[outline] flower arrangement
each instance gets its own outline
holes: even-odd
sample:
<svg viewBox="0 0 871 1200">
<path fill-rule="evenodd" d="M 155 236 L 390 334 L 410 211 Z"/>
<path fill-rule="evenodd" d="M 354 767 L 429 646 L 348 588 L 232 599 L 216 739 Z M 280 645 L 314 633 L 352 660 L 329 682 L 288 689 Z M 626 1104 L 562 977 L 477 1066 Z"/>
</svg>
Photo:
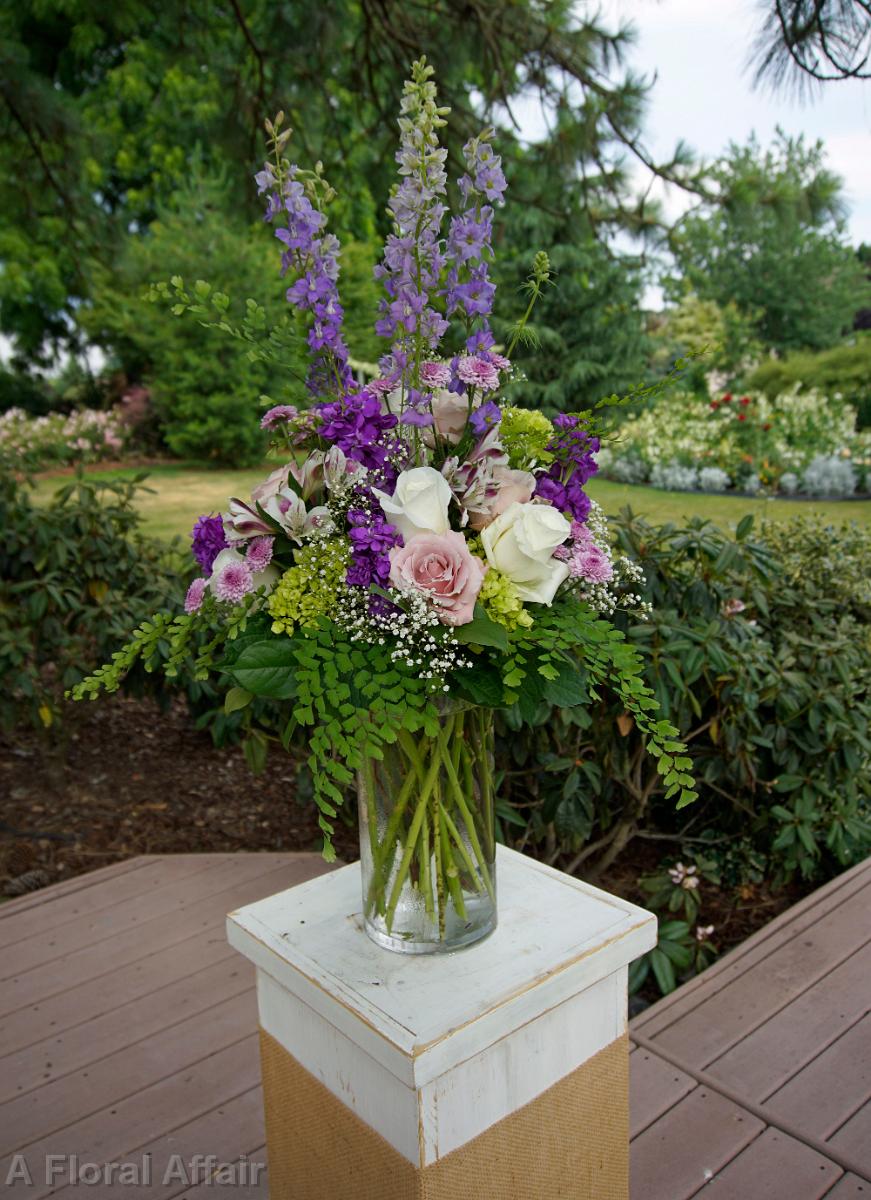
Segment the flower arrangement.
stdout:
<svg viewBox="0 0 871 1200">
<path fill-rule="evenodd" d="M 684 490 L 755 492 L 764 489 L 787 494 L 848 495 L 871 488 L 871 433 L 856 429 L 856 410 L 839 395 L 827 396 L 796 387 L 771 399 L 764 394 L 722 394 L 709 401 L 698 396 L 675 393 L 664 403 L 622 423 L 619 439 L 601 453 L 600 464 L 604 474 L 626 483 L 649 482 L 656 487 Z"/>
<path fill-rule="evenodd" d="M 309 408 L 274 404 L 261 418 L 280 463 L 248 498 L 232 498 L 222 516 L 203 515 L 193 529 L 193 553 L 201 573 L 189 587 L 183 616 L 161 614 L 137 630 L 131 643 L 74 692 L 78 698 L 113 688 L 137 657 L 152 665 L 158 642 L 169 641 L 168 671 L 179 670 L 203 629 L 212 634 L 193 665 L 200 677 L 215 665 L 234 683 L 227 702 L 236 709 L 264 696 L 282 706 L 284 745 L 300 725 L 308 731 L 309 757 L 327 857 L 343 791 L 358 777 L 367 925 L 386 944 L 456 945 L 485 933 L 495 920 L 493 710 L 513 707 L 530 720 L 544 704 L 584 705 L 604 686 L 615 688 L 658 761 L 665 794 L 683 805 L 695 798 L 686 752 L 642 679 L 642 660 L 608 618 L 619 602 L 641 607 L 638 565 L 613 553 L 605 519 L 583 488 L 596 469 L 600 420 L 591 412 L 548 418 L 511 404 L 512 353 L 550 271 L 545 254 L 537 255 L 529 281 L 530 303 L 503 351 L 492 334 L 492 223 L 507 186 L 490 128 L 466 143 L 457 212 L 447 212 L 446 152 L 437 139 L 447 111 L 438 106 L 430 68 L 421 59 L 405 86 L 400 116 L 399 181 L 389 201 L 393 226 L 375 274 L 385 289 L 376 326 L 386 345 L 378 376 L 364 385 L 354 378 L 342 332 L 339 244 L 325 226 L 332 191 L 320 172 L 305 172 L 283 156 L 290 132 L 268 122 L 272 157 L 256 178 L 280 249 L 288 300 L 307 321 Z"/>
</svg>

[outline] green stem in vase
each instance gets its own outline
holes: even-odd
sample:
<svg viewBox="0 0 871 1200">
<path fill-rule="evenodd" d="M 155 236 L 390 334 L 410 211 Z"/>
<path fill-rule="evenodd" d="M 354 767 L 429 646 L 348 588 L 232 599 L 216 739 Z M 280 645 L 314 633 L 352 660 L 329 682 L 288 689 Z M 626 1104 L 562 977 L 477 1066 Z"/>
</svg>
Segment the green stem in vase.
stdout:
<svg viewBox="0 0 871 1200">
<path fill-rule="evenodd" d="M 403 885 L 406 879 L 424 818 L 426 814 L 430 795 L 436 782 L 439 766 L 439 757 L 436 753 L 432 758 L 422 791 L 417 803 L 407 836 L 404 851 L 391 893 L 386 916 L 387 929 L 391 929 Z M 410 778 L 413 784 L 416 778 L 413 774 Z"/>
<path fill-rule="evenodd" d="M 463 838 L 451 816 L 443 806 L 442 815 L 451 839 L 453 840 L 474 886 L 480 891 L 480 885 L 479 881 L 482 877 L 481 866 L 485 872 L 487 868 L 480 864 L 478 868 L 471 856 Z M 493 897 L 492 885 L 488 874 L 482 878 L 489 893 Z"/>
<path fill-rule="evenodd" d="M 441 805 L 440 794 L 438 783 L 432 792 L 429 819 L 432 825 L 438 907 L 439 939 L 443 940 L 445 935 L 446 921 L 446 907 L 447 901 L 444 872 L 445 868 L 444 854 L 439 827 L 439 813 Z"/>
<path fill-rule="evenodd" d="M 382 916 L 385 912 L 386 888 L 395 855 L 397 832 L 417 778 L 415 772 L 408 772 L 398 795 L 383 837 L 376 845 L 373 858 L 373 872 L 368 895 L 367 906 L 370 911 L 375 904 Z"/>
<path fill-rule="evenodd" d="M 441 851 L 445 864 L 445 873 L 447 884 L 456 912 L 461 919 L 465 920 L 467 915 L 462 890 L 450 840 L 445 814 L 443 808 L 440 803 L 438 813 L 439 835 Z"/>
<path fill-rule="evenodd" d="M 419 887 L 424 898 L 425 910 L 428 916 L 432 917 L 434 913 L 433 898 L 430 873 L 431 855 L 429 821 L 425 813 L 421 831 L 419 857 Z"/>
<path fill-rule="evenodd" d="M 468 837 L 479 863 L 480 872 L 488 892 L 495 902 L 495 892 L 487 865 L 473 820 L 467 804 L 442 733 L 438 737 L 442 758 L 455 803 L 465 825 Z M 447 813 L 450 828 L 452 823 Z M 461 844 L 465 852 L 465 846 L 461 839 Z M 473 878 L 475 872 L 473 867 Z"/>
</svg>

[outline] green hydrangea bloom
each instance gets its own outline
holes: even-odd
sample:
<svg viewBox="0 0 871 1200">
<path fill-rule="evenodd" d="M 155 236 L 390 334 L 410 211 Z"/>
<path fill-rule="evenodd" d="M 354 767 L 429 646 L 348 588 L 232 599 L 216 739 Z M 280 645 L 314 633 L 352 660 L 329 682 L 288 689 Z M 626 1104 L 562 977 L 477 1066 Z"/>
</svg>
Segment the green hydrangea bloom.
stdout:
<svg viewBox="0 0 871 1200">
<path fill-rule="evenodd" d="M 503 408 L 500 429 L 500 439 L 509 456 L 510 466 L 516 469 L 528 469 L 533 465 L 547 465 L 553 461 L 553 455 L 545 449 L 554 434 L 554 428 L 550 420 L 541 413 L 537 411 L 508 406 Z"/>
<path fill-rule="evenodd" d="M 334 538 L 314 542 L 297 551 L 295 565 L 286 571 L 268 599 L 267 608 L 273 618 L 272 632 L 292 634 L 297 627 L 312 623 L 318 617 L 335 613 L 340 594 L 346 587 L 345 579 L 350 559 L 350 548 L 347 540 Z"/>
<path fill-rule="evenodd" d="M 533 619 L 527 611 L 517 593 L 516 586 L 509 578 L 491 566 L 485 575 L 479 596 L 479 601 L 491 619 L 509 630 L 513 630 L 519 627 L 529 628 L 534 624 Z"/>
</svg>

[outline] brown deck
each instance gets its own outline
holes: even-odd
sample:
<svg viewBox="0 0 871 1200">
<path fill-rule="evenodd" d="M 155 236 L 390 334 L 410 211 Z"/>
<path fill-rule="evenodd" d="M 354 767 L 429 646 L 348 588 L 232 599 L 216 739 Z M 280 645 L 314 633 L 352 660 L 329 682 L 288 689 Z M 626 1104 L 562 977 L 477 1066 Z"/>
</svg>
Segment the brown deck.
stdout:
<svg viewBox="0 0 871 1200">
<path fill-rule="evenodd" d="M 230 855 L 141 857 L 0 906 L 0 1182 L 23 1178 L 22 1155 L 33 1181 L 14 1183 L 9 1195 L 35 1200 L 50 1193 L 73 1197 L 221 1197 L 266 1196 L 265 1173 L 256 1186 L 190 1186 L 178 1169 L 197 1155 L 265 1163 L 252 970 L 224 941 L 225 912 L 316 874 L 325 867 L 317 855 Z M 871 1200 L 871 859 L 796 906 L 697 979 L 632 1022 L 633 1200 L 683 1200 L 700 1193 L 722 1200 Z M 150 1154 L 152 1185 L 70 1183 L 66 1172 L 52 1185 L 45 1183 L 45 1155 L 74 1155 L 82 1163 L 137 1163 Z M 161 1184 L 167 1167 L 176 1168 L 170 1184 Z"/>
</svg>

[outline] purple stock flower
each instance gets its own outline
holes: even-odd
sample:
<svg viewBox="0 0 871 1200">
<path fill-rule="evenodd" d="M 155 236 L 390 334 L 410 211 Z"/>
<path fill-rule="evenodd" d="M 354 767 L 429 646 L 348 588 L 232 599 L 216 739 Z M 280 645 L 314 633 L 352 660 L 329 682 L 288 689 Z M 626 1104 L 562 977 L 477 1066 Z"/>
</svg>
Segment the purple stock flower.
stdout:
<svg viewBox="0 0 871 1200">
<path fill-rule="evenodd" d="M 599 439 L 591 436 L 583 429 L 576 417 L 569 414 L 560 414 L 553 420 L 557 432 L 546 448 L 555 455 L 555 460 L 544 475 L 539 476 L 535 495 L 551 503 L 562 511 L 570 513 L 576 521 L 583 523 L 590 512 L 590 501 L 583 489 L 584 485 L 599 470 L 594 457 L 600 446 Z"/>
<path fill-rule="evenodd" d="M 205 575 L 210 574 L 215 559 L 221 551 L 228 546 L 224 531 L 222 518 L 218 516 L 202 515 L 196 522 L 192 530 L 192 553 Z"/>
<path fill-rule="evenodd" d="M 344 396 L 341 400 L 321 404 L 318 409 L 322 422 L 318 433 L 323 439 L 339 447 L 347 457 L 361 463 L 368 468 L 384 468 L 392 443 L 387 433 L 397 425 L 397 416 L 383 412 L 378 396 L 366 390 Z"/>
<path fill-rule="evenodd" d="M 392 547 L 402 544 L 402 539 L 397 529 L 387 521 L 380 510 L 376 512 L 373 502 L 364 507 L 348 510 L 349 534 L 352 550 L 352 562 L 347 571 L 346 580 L 349 585 L 368 588 L 373 583 L 386 588 L 389 579 L 390 565 L 389 552 Z"/>
</svg>

